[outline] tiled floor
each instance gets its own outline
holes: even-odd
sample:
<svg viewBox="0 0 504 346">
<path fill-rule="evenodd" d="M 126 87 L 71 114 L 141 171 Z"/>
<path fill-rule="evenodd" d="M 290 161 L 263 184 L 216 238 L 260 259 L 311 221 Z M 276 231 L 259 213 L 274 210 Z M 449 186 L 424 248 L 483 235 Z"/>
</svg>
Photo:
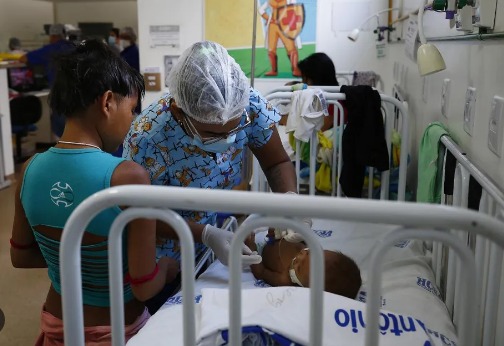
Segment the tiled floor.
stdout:
<svg viewBox="0 0 504 346">
<path fill-rule="evenodd" d="M 16 269 L 12 267 L 10 260 L 10 247 L 9 242 L 14 213 L 14 205 L 15 185 L 8 188 L 0 190 L 0 308 L 5 316 L 5 324 L 0 333 L 0 346 L 18 346 L 33 345 L 39 331 L 40 311 L 49 287 L 49 282 L 46 269 Z"/>
</svg>

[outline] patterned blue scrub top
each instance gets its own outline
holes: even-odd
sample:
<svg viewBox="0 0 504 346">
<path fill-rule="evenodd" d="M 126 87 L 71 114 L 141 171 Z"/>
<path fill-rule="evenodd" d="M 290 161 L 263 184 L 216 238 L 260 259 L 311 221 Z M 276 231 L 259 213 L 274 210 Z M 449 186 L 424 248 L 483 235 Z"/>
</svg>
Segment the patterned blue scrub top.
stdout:
<svg viewBox="0 0 504 346">
<path fill-rule="evenodd" d="M 235 143 L 225 153 L 209 153 L 191 144 L 192 138 L 187 135 L 171 113 L 169 106 L 170 94 L 166 94 L 148 107 L 133 121 L 132 126 L 124 142 L 123 158 L 132 160 L 146 168 L 149 173 L 152 185 L 180 186 L 196 188 L 229 189 L 241 183 L 241 172 L 243 165 L 243 151 L 247 145 L 258 148 L 267 143 L 271 137 L 275 124 L 281 119 L 278 111 L 255 90 L 250 88 L 250 103 L 246 108 L 252 121 L 250 125 L 237 133 Z M 202 224 L 215 224 L 217 213 L 210 211 L 179 211 L 178 212 L 184 219 Z M 180 260 L 180 249 L 178 241 L 158 239 L 157 250 L 157 257 L 167 256 Z M 196 243 L 196 257 L 206 249 L 202 244 Z M 244 112 L 241 122 L 242 126 L 246 121 L 246 116 Z"/>
</svg>

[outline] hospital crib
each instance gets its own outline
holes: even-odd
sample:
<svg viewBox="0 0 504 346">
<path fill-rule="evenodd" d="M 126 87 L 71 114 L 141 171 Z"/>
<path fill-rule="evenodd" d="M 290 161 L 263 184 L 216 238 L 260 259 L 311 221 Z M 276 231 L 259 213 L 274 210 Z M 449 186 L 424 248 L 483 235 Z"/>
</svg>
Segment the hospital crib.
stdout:
<svg viewBox="0 0 504 346">
<path fill-rule="evenodd" d="M 500 304 L 488 292 L 499 291 L 499 286 L 481 285 L 481 277 L 488 271 L 478 260 L 474 261 L 473 253 L 457 232 L 464 231 L 476 236 L 478 240 L 483 239 L 501 254 L 504 247 L 504 223 L 486 213 L 444 206 L 398 202 L 332 198 L 317 196 L 303 196 L 249 192 L 204 190 L 196 189 L 152 186 L 120 186 L 99 192 L 82 202 L 71 215 L 63 232 L 60 254 L 65 342 L 69 345 L 84 345 L 80 255 L 79 249 L 83 233 L 90 220 L 101 211 L 114 205 L 131 206 L 117 217 L 111 228 L 109 240 L 109 259 L 113 345 L 124 345 L 124 335 L 121 234 L 126 224 L 133 219 L 141 217 L 156 218 L 168 223 L 175 229 L 181 241 L 182 257 L 182 296 L 194 298 L 194 245 L 188 226 L 180 216 L 169 209 L 190 210 L 210 210 L 237 213 L 253 213 L 259 216 L 250 219 L 239 227 L 231 244 L 229 310 L 230 345 L 241 344 L 241 284 L 240 280 L 241 262 L 240 251 L 242 242 L 251 231 L 263 226 L 287 227 L 301 233 L 312 250 L 313 259 L 310 263 L 310 345 L 321 345 L 322 331 L 321 314 L 323 303 L 323 271 L 314 270 L 323 266 L 322 251 L 315 238 L 315 234 L 304 229 L 292 218 L 303 217 L 361 222 L 404 225 L 379 237 L 372 251 L 369 272 L 369 290 L 366 315 L 365 346 L 378 345 L 380 316 L 381 271 L 383 258 L 388 246 L 400 240 L 415 239 L 435 241 L 434 253 L 439 252 L 439 243 L 451 246 L 449 261 L 457 255 L 460 261 L 446 267 L 449 271 L 449 278 L 457 283 L 453 301 L 454 323 L 458 331 L 459 345 L 464 346 L 484 345 L 502 345 L 501 335 L 491 343 L 497 332 L 486 328 L 487 309 L 483 309 L 479 302 L 483 299 L 492 305 Z M 183 339 L 186 346 L 195 345 L 195 304 L 193 299 L 183 299 Z M 492 195 L 499 216 L 502 217 L 503 206 L 493 190 L 495 186 L 483 185 L 486 190 L 485 199 Z M 459 164 L 483 182 L 485 175 L 462 160 Z M 500 270 L 493 272 L 492 284 L 500 283 L 502 278 Z M 489 339 L 481 339 L 482 326 L 485 333 L 491 334 Z M 439 260 L 434 259 L 434 267 L 439 267 Z M 459 167 L 461 177 L 465 174 Z M 448 309 L 452 303 L 447 301 Z"/>
<path fill-rule="evenodd" d="M 463 230 L 458 230 L 451 232 L 470 248 L 474 256 L 478 278 L 478 293 L 470 298 L 475 300 L 476 306 L 474 325 L 476 324 L 478 345 L 504 345 L 504 331 L 498 327 L 504 324 L 504 298 L 503 249 L 477 233 L 469 233 Z M 500 220 L 504 220 L 504 194 L 477 166 L 472 163 L 466 155 L 449 136 L 442 136 L 441 142 L 445 149 L 445 155 L 442 169 L 443 179 L 443 204 L 478 210 L 480 214 L 487 215 Z M 442 244 L 434 242 L 432 250 L 433 256 L 433 266 L 437 284 L 443 294 L 448 310 L 452 316 L 455 325 L 459 325 L 463 314 L 461 310 L 465 302 L 460 290 L 461 286 L 460 273 L 466 269 L 460 262 L 456 261 L 453 251 L 447 248 Z M 499 231 L 504 234 L 504 227 Z"/>
<path fill-rule="evenodd" d="M 352 85 L 354 76 L 355 73 L 359 73 L 359 71 L 338 71 L 337 73 L 336 71 L 336 76 L 337 80 L 340 85 Z M 382 91 L 384 90 L 384 85 L 383 81 L 379 75 L 375 75 L 377 76 L 377 88 Z"/>
<path fill-rule="evenodd" d="M 408 104 L 400 101 L 396 98 L 384 94 L 380 94 L 382 101 L 382 110 L 385 115 L 385 135 L 389 154 L 392 155 L 392 130 L 397 130 L 401 136 L 402 147 L 399 165 L 398 201 L 405 201 L 406 172 L 407 168 L 409 133 Z M 336 111 L 335 115 L 333 141 L 333 149 L 331 173 L 332 190 L 330 195 L 340 197 L 342 193 L 338 178 L 343 164 L 342 145 L 342 136 L 344 128 L 344 112 L 340 101 L 346 100 L 346 95 L 340 92 L 340 87 L 314 86 L 309 88 L 318 88 L 324 90 L 324 96 L 328 104 L 333 104 Z M 316 130 L 310 138 L 309 189 L 309 195 L 315 195 L 315 182 L 316 162 L 318 139 Z M 271 91 L 264 97 L 275 106 L 280 105 L 290 104 L 292 95 L 291 87 L 281 87 Z M 254 158 L 253 168 L 252 191 L 269 191 L 265 177 L 258 163 Z M 299 192 L 300 172 L 300 141 L 296 140 L 295 159 L 295 164 Z M 373 194 L 374 169 L 370 166 L 368 178 L 368 198 L 372 198 Z M 381 187 L 388 187 L 390 179 L 390 170 L 381 173 Z M 380 199 L 389 199 L 389 188 L 380 188 Z"/>
</svg>

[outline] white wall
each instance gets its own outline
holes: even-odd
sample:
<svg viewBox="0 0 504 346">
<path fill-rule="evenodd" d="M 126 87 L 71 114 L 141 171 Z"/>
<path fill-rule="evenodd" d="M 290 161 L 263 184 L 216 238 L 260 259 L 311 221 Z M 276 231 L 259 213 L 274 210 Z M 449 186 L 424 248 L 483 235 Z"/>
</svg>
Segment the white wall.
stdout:
<svg viewBox="0 0 504 346">
<path fill-rule="evenodd" d="M 138 0 L 139 25 L 140 37 L 140 58 L 141 68 L 153 66 L 161 67 L 163 77 L 163 55 L 179 54 L 191 44 L 204 38 L 204 0 L 200 0 L 183 2 L 174 0 Z M 317 17 L 317 50 L 327 53 L 335 63 L 337 71 L 350 70 L 374 70 L 384 76 L 386 86 L 391 84 L 390 79 L 392 68 L 388 58 L 376 59 L 376 55 L 374 43 L 375 35 L 370 32 L 363 32 L 357 43 L 353 43 L 347 39 L 346 33 L 339 33 L 336 37 L 331 30 L 331 14 L 333 0 L 318 0 Z M 148 41 L 148 26 L 157 24 L 181 24 L 181 49 L 165 48 L 150 48 Z M 255 87 L 262 92 L 266 92 L 277 86 L 284 85 L 285 80 L 255 79 Z M 386 7 L 387 0 L 374 0 L 369 1 L 371 14 Z M 161 93 L 148 93 L 145 98 L 145 104 L 149 103 Z"/>
<path fill-rule="evenodd" d="M 504 70 L 502 66 L 504 55 L 504 45 L 502 40 L 482 42 L 474 41 L 432 42 L 438 47 L 446 62 L 447 69 L 439 73 L 426 77 L 428 91 L 426 99 L 422 98 L 423 79 L 419 76 L 416 64 L 404 56 L 403 44 L 394 48 L 392 64 L 397 61 L 408 69 L 404 88 L 407 95 L 412 119 L 412 129 L 415 136 L 412 140 L 411 151 L 413 158 L 410 173 L 410 181 L 416 181 L 417 166 L 416 159 L 419 144 L 426 126 L 433 121 L 441 121 L 448 127 L 452 136 L 477 166 L 488 174 L 500 187 L 504 189 L 504 159 L 496 156 L 487 148 L 488 128 L 492 99 L 494 95 L 504 96 Z M 469 136 L 463 129 L 463 116 L 466 90 L 468 86 L 475 87 L 477 91 L 476 112 L 473 136 Z M 453 34 L 455 31 L 447 31 L 448 22 L 444 20 L 442 14 L 427 12 L 425 24 L 426 36 L 439 36 L 440 32 Z M 444 118 L 441 114 L 441 97 L 442 83 L 445 78 L 451 79 L 451 88 L 449 97 L 448 118 Z M 499 0 L 496 23 L 495 32 L 504 31 L 504 2 Z"/>
<path fill-rule="evenodd" d="M 17 37 L 24 41 L 32 41 L 41 42 L 47 37 L 43 33 L 43 25 L 53 23 L 53 7 L 52 3 L 32 0 L 0 0 L 0 51 L 5 51 L 8 47 L 8 39 L 11 37 Z"/>
<path fill-rule="evenodd" d="M 56 21 L 66 24 L 72 24 L 76 26 L 80 22 L 113 22 L 114 26 L 119 28 L 127 26 L 131 26 L 137 31 L 138 25 L 137 2 L 133 1 L 111 1 L 85 2 L 65 2 L 56 4 Z"/>
<path fill-rule="evenodd" d="M 316 45 L 317 51 L 324 52 L 330 56 L 335 63 L 336 71 L 350 71 L 359 70 L 361 71 L 372 70 L 378 73 L 382 78 L 387 89 L 391 87 L 391 82 L 392 68 L 390 62 L 391 54 L 391 49 L 395 44 L 389 45 L 389 52 L 385 58 L 376 58 L 376 35 L 369 30 L 361 32 L 357 41 L 353 42 L 347 38 L 348 32 L 340 32 L 334 33 L 331 31 L 332 17 L 332 7 L 335 0 L 318 0 L 317 17 L 317 36 Z M 384 0 L 373 0 L 369 2 L 369 13 L 372 14 L 380 10 L 387 8 L 388 1 Z M 388 16 L 385 14 L 380 17 L 381 25 L 385 25 Z M 338 9 L 345 12 L 345 8 L 341 7 Z M 371 25 L 377 23 L 374 21 L 370 21 Z"/>
<path fill-rule="evenodd" d="M 486 142 L 491 101 L 494 94 L 504 96 L 504 76 L 501 62 L 504 57 L 504 46 L 501 41 L 489 42 L 440 42 L 436 43 L 444 56 L 448 66 L 446 71 L 427 77 L 428 88 L 427 103 L 422 100 L 422 80 L 419 76 L 416 64 L 405 57 L 403 44 L 389 44 L 388 54 L 386 58 L 376 59 L 375 36 L 372 32 L 362 32 L 357 42 L 353 43 L 348 40 L 345 33 L 334 34 L 331 30 L 331 20 L 332 0 L 319 0 L 317 22 L 317 50 L 325 52 L 332 58 L 338 71 L 351 70 L 374 70 L 381 75 L 385 83 L 385 92 L 390 93 L 393 83 L 393 65 L 395 60 L 408 69 L 404 88 L 409 98 L 413 136 L 410 145 L 412 160 L 410 167 L 410 183 L 414 185 L 416 178 L 416 155 L 423 131 L 430 121 L 440 120 L 447 124 L 454 137 L 482 169 L 486 171 L 500 186 L 504 187 L 504 160 L 496 157 L 487 147 Z M 203 0 L 184 2 L 173 0 L 138 0 L 141 68 L 155 66 L 163 68 L 163 56 L 180 53 L 191 44 L 203 38 L 204 25 L 203 20 Z M 169 48 L 150 48 L 148 41 L 148 26 L 158 24 L 177 24 L 181 26 L 181 45 L 179 49 Z M 473 138 L 466 135 L 462 128 L 463 100 L 466 88 L 470 85 L 477 88 L 478 98 L 476 105 L 477 115 Z M 439 14 L 428 12 L 426 16 L 426 36 L 438 36 L 440 32 L 447 33 L 447 21 Z M 441 119 L 440 114 L 441 85 L 444 78 L 451 78 L 452 84 L 448 119 Z M 285 81 L 256 80 L 256 87 L 263 92 L 281 84 Z M 497 25 L 496 30 L 504 30 L 504 3 L 499 1 Z M 386 7 L 388 2 L 381 0 L 371 2 L 370 14 Z M 157 97 L 160 93 L 147 93 L 144 106 Z M 406 1 L 410 8 L 415 6 L 416 1 Z"/>
<path fill-rule="evenodd" d="M 193 43 L 202 40 L 204 27 L 203 0 L 180 1 L 178 0 L 137 0 L 138 10 L 139 42 L 141 71 L 147 67 L 160 67 L 162 75 L 164 77 L 164 64 L 163 57 L 166 55 L 179 55 Z M 162 47 L 151 48 L 149 42 L 149 25 L 180 25 L 180 48 Z M 159 96 L 162 92 L 147 92 L 143 103 L 143 107 L 149 104 Z"/>
</svg>

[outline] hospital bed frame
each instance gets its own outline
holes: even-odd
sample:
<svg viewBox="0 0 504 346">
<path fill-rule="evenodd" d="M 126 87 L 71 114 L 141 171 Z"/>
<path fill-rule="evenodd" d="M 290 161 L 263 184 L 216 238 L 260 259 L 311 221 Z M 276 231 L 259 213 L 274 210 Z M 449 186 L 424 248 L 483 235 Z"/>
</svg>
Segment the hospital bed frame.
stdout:
<svg viewBox="0 0 504 346">
<path fill-rule="evenodd" d="M 477 345 L 489 346 L 494 345 L 504 345 L 504 331 L 496 326 L 504 324 L 504 291 L 500 288 L 504 287 L 502 271 L 503 265 L 503 249 L 479 235 L 472 234 L 462 231 L 453 232 L 465 244 L 470 248 L 475 260 L 480 288 L 479 299 L 476 295 L 477 309 L 475 317 L 477 327 Z M 445 154 L 442 170 L 444 191 L 448 193 L 446 186 L 448 182 L 446 178 L 454 179 L 453 184 L 453 194 L 443 194 L 442 204 L 468 208 L 470 185 L 475 183 L 481 186 L 481 196 L 478 210 L 481 214 L 488 215 L 500 220 L 504 220 L 504 194 L 489 178 L 470 161 L 466 155 L 449 136 L 442 136 L 441 142 L 445 149 L 446 153 L 451 153 L 456 161 L 454 175 L 447 172 L 447 155 Z M 441 244 L 433 243 L 432 266 L 434 271 L 437 285 L 441 290 L 455 326 L 459 326 L 462 316 L 461 307 L 465 302 L 460 293 L 460 273 L 466 268 L 454 258 L 453 252 Z"/>
<path fill-rule="evenodd" d="M 336 77 L 340 85 L 352 85 L 353 77 L 355 72 L 359 72 L 357 71 L 338 71 L 340 72 L 336 72 Z M 384 90 L 384 85 L 383 81 L 379 75 L 376 76 L 378 76 L 378 80 L 377 80 L 379 88 L 377 89 L 381 90 Z"/>
<path fill-rule="evenodd" d="M 109 238 L 109 257 L 112 333 L 113 345 L 124 345 L 124 336 L 122 252 L 122 232 L 128 222 L 136 218 L 148 218 L 159 219 L 171 225 L 181 240 L 182 261 L 183 329 L 184 345 L 195 346 L 195 306 L 194 297 L 194 244 L 188 225 L 179 214 L 166 208 L 181 210 L 208 210 L 236 213 L 251 213 L 260 215 L 246 221 L 240 226 L 231 243 L 230 274 L 230 345 L 241 344 L 241 281 L 241 245 L 246 236 L 254 229 L 263 226 L 291 228 L 304 236 L 312 254 L 310 265 L 310 345 L 316 346 L 321 345 L 322 332 L 323 280 L 324 272 L 314 269 L 323 265 L 322 251 L 314 233 L 305 229 L 292 219 L 305 217 L 369 223 L 405 225 L 409 228 L 399 228 L 385 235 L 375 246 L 370 260 L 369 293 L 367 304 L 365 346 L 378 345 L 381 280 L 381 271 L 384 255 L 390 246 L 400 240 L 413 239 L 432 240 L 449 245 L 460 258 L 462 270 L 454 272 L 460 277 L 456 297 L 466 304 L 456 305 L 459 346 L 477 346 L 478 324 L 472 321 L 479 308 L 480 285 L 476 277 L 476 265 L 471 251 L 457 234 L 449 233 L 451 229 L 462 230 L 494 242 L 500 249 L 504 248 L 504 223 L 484 213 L 444 206 L 386 201 L 332 198 L 318 196 L 292 195 L 236 191 L 206 190 L 188 188 L 132 185 L 110 188 L 96 193 L 81 203 L 70 216 L 63 231 L 60 250 L 61 279 L 65 343 L 69 345 L 84 346 L 80 245 L 84 231 L 91 219 L 101 211 L 115 205 L 131 206 L 117 217 L 111 227 Z"/>
<path fill-rule="evenodd" d="M 380 94 L 382 102 L 392 107 L 383 107 L 385 111 L 385 136 L 390 156 L 391 154 L 391 144 L 392 130 L 397 129 L 401 135 L 402 144 L 399 167 L 398 201 L 405 201 L 407 164 L 409 136 L 409 123 L 407 103 L 402 102 L 397 99 L 384 94 Z M 324 96 L 328 104 L 334 104 L 336 111 L 334 132 L 333 138 L 333 151 L 331 173 L 332 190 L 330 195 L 340 197 L 342 193 L 338 178 L 343 164 L 342 145 L 342 139 L 344 127 L 344 111 L 339 101 L 346 100 L 346 95 L 340 92 L 340 87 L 316 86 L 310 86 L 310 88 L 321 88 L 324 92 Z M 310 141 L 310 156 L 309 195 L 315 195 L 315 183 L 316 161 L 318 140 L 317 131 L 313 131 Z M 275 105 L 291 103 L 292 94 L 291 87 L 282 87 L 273 90 L 264 97 Z M 269 190 L 265 177 L 258 163 L 254 158 L 253 168 L 252 191 L 261 191 L 265 192 Z M 381 184 L 380 199 L 385 200 L 389 199 L 389 190 L 390 170 L 381 173 Z M 295 156 L 296 172 L 299 192 L 300 170 L 300 141 L 296 140 L 296 152 Z M 368 198 L 372 199 L 374 169 L 369 166 L 368 193 Z M 336 136 L 336 129 L 340 133 Z M 339 148 L 337 153 L 334 148 Z"/>
</svg>

